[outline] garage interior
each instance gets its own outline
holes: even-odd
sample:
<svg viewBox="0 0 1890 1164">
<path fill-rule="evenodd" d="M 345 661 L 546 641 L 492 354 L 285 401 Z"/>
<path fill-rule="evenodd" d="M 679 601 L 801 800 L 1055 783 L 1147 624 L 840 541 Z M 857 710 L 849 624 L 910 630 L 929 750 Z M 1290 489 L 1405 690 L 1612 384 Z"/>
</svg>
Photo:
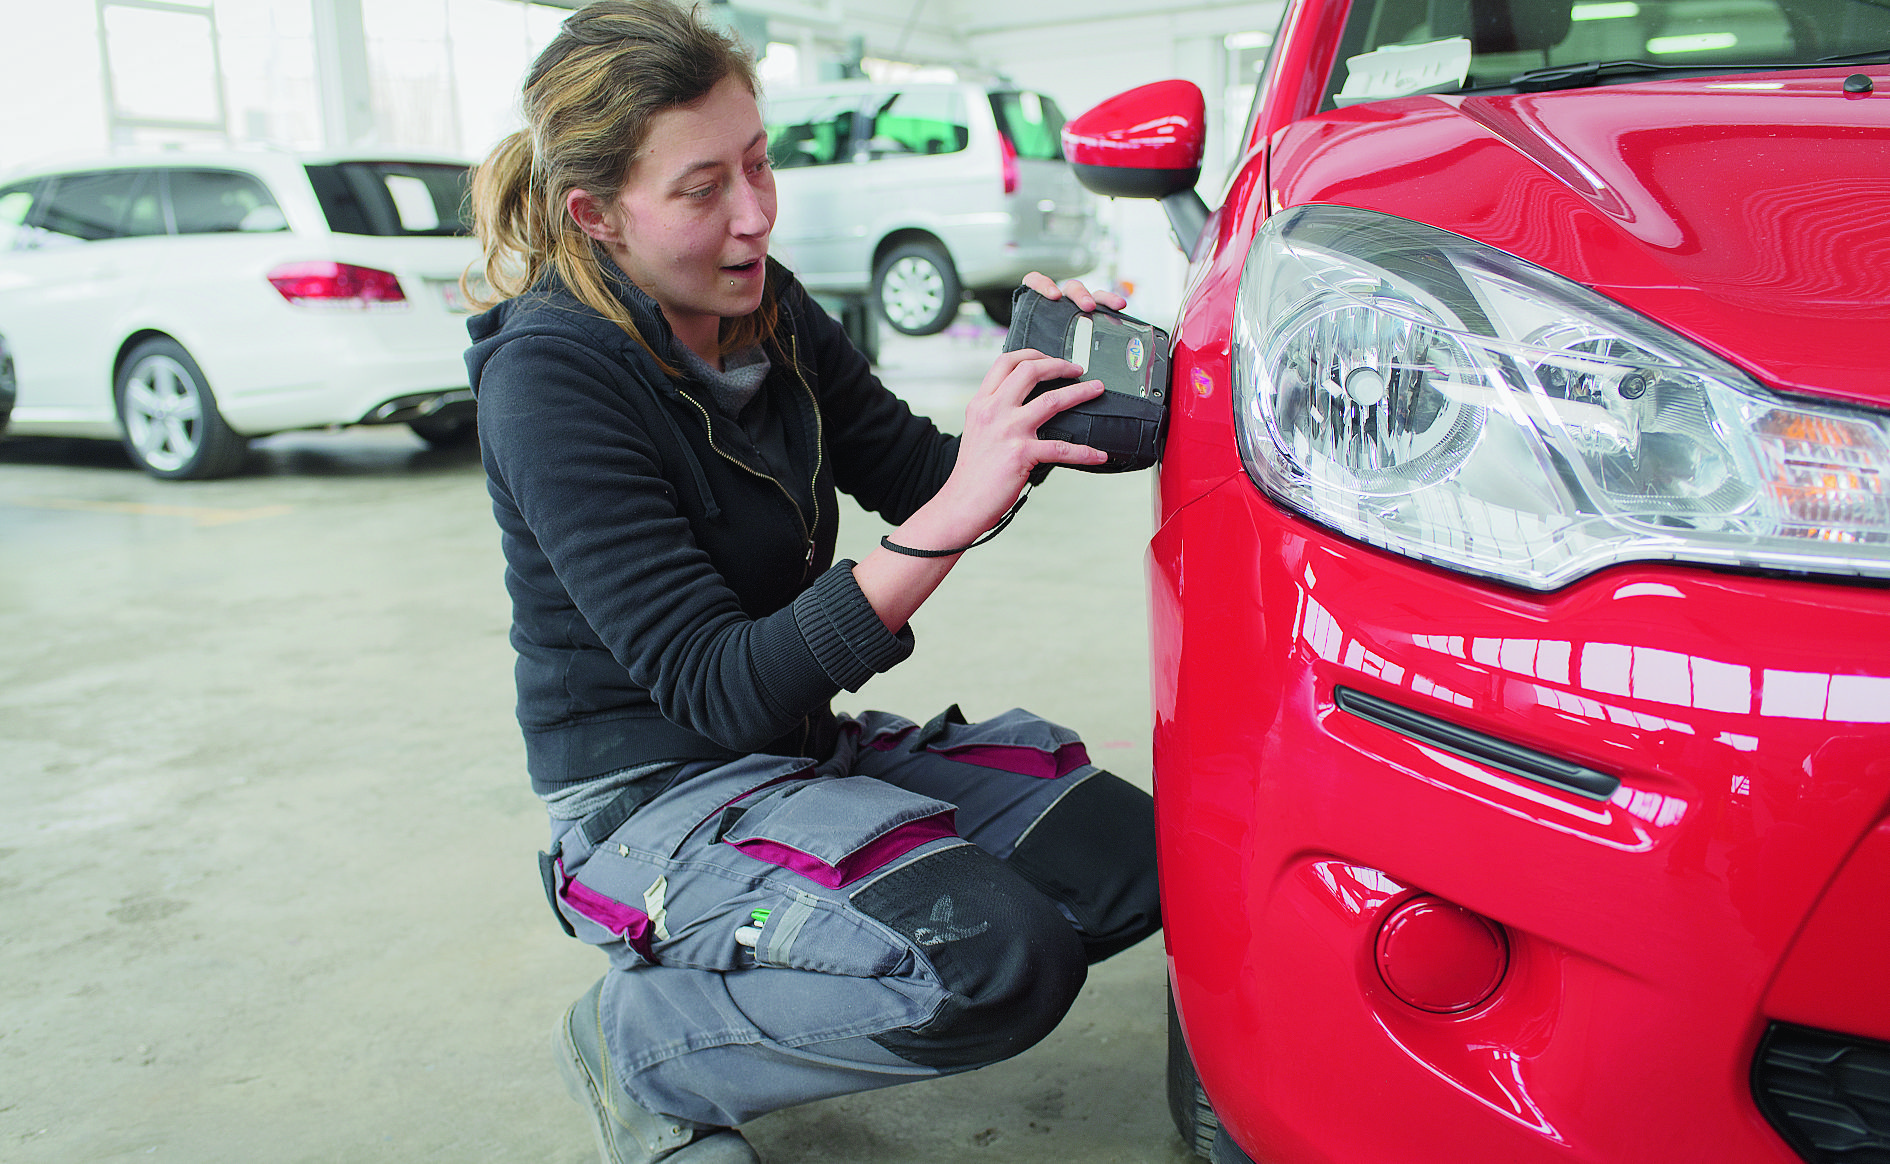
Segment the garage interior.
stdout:
<svg viewBox="0 0 1890 1164">
<path fill-rule="evenodd" d="M 499 548 L 476 450 L 434 450 L 401 427 L 284 434 L 255 442 L 243 473 L 229 480 L 170 484 L 137 472 L 114 443 L 34 437 L 0 441 L 0 803 L 0 1154 L 17 1161 L 594 1160 L 585 1114 L 563 1094 L 547 1046 L 553 1021 L 603 968 L 597 953 L 561 935 L 535 876 L 545 817 L 527 785 L 516 723 Z M 33 7 L 34 65 L 0 76 L 0 103 L 17 114 L 0 136 L 0 171 L 61 150 L 177 144 L 393 145 L 478 155 L 510 126 L 519 75 L 569 6 L 502 0 L 100 0 Z M 923 720 L 954 701 L 975 719 L 1020 705 L 1079 730 L 1098 762 L 1146 788 L 1151 774 L 1143 574 L 1153 476 L 1055 473 L 1005 535 L 969 556 L 914 620 L 919 652 L 841 707 L 885 707 Z M 1185 76 L 1209 94 L 1210 137 L 1201 193 L 1213 205 L 1279 3 L 941 0 L 755 0 L 711 7 L 776 60 L 770 86 L 814 81 L 847 69 L 950 69 L 966 76 L 1002 75 L 1053 95 L 1071 116 L 1136 83 Z M 964 1076 L 786 1109 L 745 1129 L 769 1162 L 1184 1161 L 1162 1090 L 1166 1020 L 1159 940 L 1096 967 L 1078 1005 L 1052 1038 L 1012 1061 Z M 879 372 L 915 408 L 952 429 L 1003 335 L 972 309 L 947 333 L 919 340 L 883 333 Z M 1131 310 L 1167 326 L 1180 299 L 1184 266 L 1153 203 L 1104 206 L 1115 247 L 1096 280 L 1135 286 Z M 139 21 L 172 20 L 203 53 L 137 54 Z M 883 531 L 877 518 L 849 509 L 838 554 L 860 558 Z"/>
</svg>

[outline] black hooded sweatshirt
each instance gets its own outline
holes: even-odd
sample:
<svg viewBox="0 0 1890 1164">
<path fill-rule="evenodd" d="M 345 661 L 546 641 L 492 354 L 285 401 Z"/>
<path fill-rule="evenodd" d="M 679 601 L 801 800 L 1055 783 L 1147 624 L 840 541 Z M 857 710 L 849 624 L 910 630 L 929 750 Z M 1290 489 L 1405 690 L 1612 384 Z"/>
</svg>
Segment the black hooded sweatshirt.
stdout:
<svg viewBox="0 0 1890 1164">
<path fill-rule="evenodd" d="M 884 388 L 841 329 L 786 270 L 769 260 L 769 292 L 780 305 L 780 325 L 765 346 L 773 367 L 739 422 L 717 411 L 706 385 L 665 373 L 649 351 L 552 280 L 473 319 L 467 362 L 477 401 L 481 448 L 507 565 L 520 721 L 533 785 L 541 795 L 631 766 L 660 761 L 720 760 L 757 752 L 825 758 L 837 731 L 829 701 L 911 654 L 911 632 L 888 633 L 858 587 L 849 560 L 833 564 L 838 488 L 897 525 L 941 488 L 955 461 L 957 444 Z M 677 342 L 652 299 L 607 266 L 641 333 L 674 369 L 684 367 Z"/>
</svg>

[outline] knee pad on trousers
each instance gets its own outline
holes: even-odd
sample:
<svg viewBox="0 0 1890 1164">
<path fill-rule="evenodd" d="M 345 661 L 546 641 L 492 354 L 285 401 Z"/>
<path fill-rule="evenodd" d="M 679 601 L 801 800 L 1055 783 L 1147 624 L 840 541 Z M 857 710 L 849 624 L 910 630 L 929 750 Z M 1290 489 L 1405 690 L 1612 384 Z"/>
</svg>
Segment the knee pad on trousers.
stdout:
<svg viewBox="0 0 1890 1164">
<path fill-rule="evenodd" d="M 1087 958 L 1092 964 L 1127 948 L 1158 930 L 1161 925 L 1155 854 L 1155 836 L 1152 797 L 1109 772 L 1099 771 L 1066 794 L 1034 824 L 1010 857 L 1011 866 L 1044 893 L 1067 908 L 1078 923 Z"/>
<path fill-rule="evenodd" d="M 852 895 L 853 906 L 908 938 L 930 961 L 949 997 L 936 1015 L 923 1026 L 874 1036 L 877 1043 L 910 1062 L 947 1071 L 992 1064 L 1029 1048 L 1054 1029 L 1076 997 L 1086 977 L 1085 956 L 1076 934 L 1054 906 L 1006 864 L 972 845 L 958 845 L 915 860 L 870 883 Z"/>
</svg>

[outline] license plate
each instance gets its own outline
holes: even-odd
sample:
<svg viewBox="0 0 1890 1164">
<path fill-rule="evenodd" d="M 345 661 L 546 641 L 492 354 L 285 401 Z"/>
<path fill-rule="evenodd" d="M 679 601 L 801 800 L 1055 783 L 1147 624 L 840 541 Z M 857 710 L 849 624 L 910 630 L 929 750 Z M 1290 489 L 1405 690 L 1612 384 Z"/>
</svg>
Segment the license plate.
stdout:
<svg viewBox="0 0 1890 1164">
<path fill-rule="evenodd" d="M 457 281 L 431 280 L 439 293 L 447 311 L 458 314 L 466 314 L 471 312 L 471 306 Z"/>
</svg>

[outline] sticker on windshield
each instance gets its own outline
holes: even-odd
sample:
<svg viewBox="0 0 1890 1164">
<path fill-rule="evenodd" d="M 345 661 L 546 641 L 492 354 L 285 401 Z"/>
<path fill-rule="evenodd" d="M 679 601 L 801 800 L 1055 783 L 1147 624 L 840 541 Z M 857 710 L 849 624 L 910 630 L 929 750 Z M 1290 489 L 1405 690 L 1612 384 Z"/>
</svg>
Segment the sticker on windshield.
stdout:
<svg viewBox="0 0 1890 1164">
<path fill-rule="evenodd" d="M 1348 71 L 1344 86 L 1334 102 L 1341 107 L 1364 102 L 1459 88 L 1468 74 L 1472 51 L 1470 39 L 1456 37 L 1423 44 L 1385 46 L 1372 52 L 1349 58 L 1346 63 Z"/>
</svg>

